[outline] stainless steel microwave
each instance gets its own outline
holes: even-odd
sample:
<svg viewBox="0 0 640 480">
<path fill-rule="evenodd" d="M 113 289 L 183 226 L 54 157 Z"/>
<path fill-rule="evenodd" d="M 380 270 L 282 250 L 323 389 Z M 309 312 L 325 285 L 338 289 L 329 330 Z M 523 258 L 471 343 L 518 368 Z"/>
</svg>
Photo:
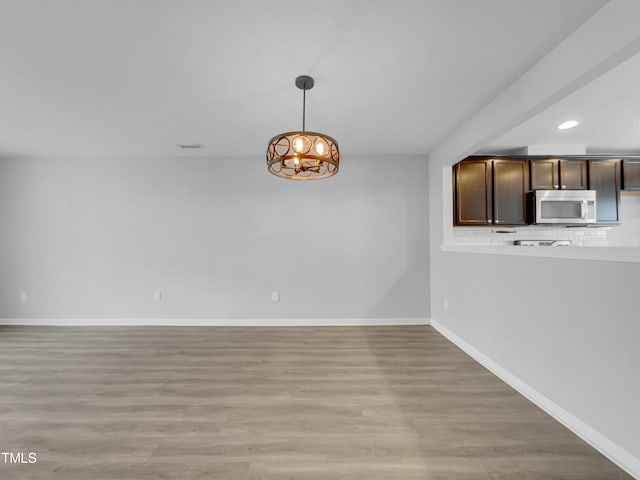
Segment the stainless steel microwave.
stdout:
<svg viewBox="0 0 640 480">
<path fill-rule="evenodd" d="M 592 224 L 596 222 L 596 190 L 535 190 L 532 194 L 532 223 L 537 224 Z"/>
</svg>

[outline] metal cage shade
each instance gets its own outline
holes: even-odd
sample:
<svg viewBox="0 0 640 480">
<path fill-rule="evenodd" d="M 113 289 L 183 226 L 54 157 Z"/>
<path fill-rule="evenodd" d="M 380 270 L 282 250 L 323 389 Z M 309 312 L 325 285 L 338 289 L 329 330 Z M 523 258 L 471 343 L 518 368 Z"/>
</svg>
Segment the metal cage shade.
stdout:
<svg viewBox="0 0 640 480">
<path fill-rule="evenodd" d="M 339 168 L 339 150 L 338 143 L 332 138 L 321 133 L 301 131 L 295 131 L 279 134 L 271 139 L 267 150 L 266 159 L 269 172 L 277 176 L 290 179 L 303 180 L 319 179 L 328 177 L 337 173 Z"/>
</svg>

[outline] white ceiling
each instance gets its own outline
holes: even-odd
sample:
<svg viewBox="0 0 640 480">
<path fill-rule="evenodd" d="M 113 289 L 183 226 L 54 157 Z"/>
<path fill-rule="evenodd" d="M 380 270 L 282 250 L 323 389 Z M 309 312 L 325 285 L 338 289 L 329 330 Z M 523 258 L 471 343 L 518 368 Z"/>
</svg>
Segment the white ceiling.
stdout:
<svg viewBox="0 0 640 480">
<path fill-rule="evenodd" d="M 586 147 L 587 153 L 596 154 L 621 154 L 640 155 L 640 55 L 636 55 L 603 75 L 584 87 L 569 95 L 551 107 L 484 147 L 479 153 L 506 153 L 525 146 L 556 146 L 573 145 Z M 557 125 L 570 118 L 580 122 L 578 126 L 568 130 L 557 130 Z M 550 148 L 550 153 L 556 150 Z"/>
<path fill-rule="evenodd" d="M 184 155 L 176 143 L 202 143 L 206 148 L 191 155 L 263 155 L 269 138 L 277 133 L 301 128 L 301 93 L 292 83 L 298 74 L 312 74 L 317 86 L 307 94 L 307 128 L 329 134 L 339 141 L 343 155 L 374 153 L 423 154 L 481 108 L 607 2 L 603 0 L 325 0 L 321 1 L 99 0 L 1 0 L 0 11 L 0 156 L 61 155 Z"/>
</svg>

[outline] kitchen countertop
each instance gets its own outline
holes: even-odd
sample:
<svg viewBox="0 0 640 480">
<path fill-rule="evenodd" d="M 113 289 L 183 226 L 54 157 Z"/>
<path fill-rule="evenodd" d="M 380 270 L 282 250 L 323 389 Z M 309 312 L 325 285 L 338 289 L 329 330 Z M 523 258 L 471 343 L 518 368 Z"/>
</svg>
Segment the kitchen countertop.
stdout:
<svg viewBox="0 0 640 480">
<path fill-rule="evenodd" d="M 575 246 L 532 246 L 534 247 L 509 245 L 510 246 L 481 246 L 459 245 L 441 245 L 441 251 L 448 252 L 489 254 L 542 257 L 593 260 L 600 261 L 623 262 L 633 262 L 640 263 L 640 247 L 609 247 L 601 246 L 595 247 Z"/>
</svg>

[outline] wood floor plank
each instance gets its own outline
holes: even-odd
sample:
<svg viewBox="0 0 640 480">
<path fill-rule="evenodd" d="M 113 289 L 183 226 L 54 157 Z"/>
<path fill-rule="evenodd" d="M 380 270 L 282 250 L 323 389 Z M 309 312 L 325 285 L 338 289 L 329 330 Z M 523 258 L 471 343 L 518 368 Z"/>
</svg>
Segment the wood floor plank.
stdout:
<svg viewBox="0 0 640 480">
<path fill-rule="evenodd" d="M 20 465 L 0 463 L 0 479 L 156 479 L 160 478 L 245 480 L 284 479 L 317 480 L 347 479 L 495 480 L 520 479 L 555 480 L 628 479 L 632 478 L 463 353 L 428 326 L 400 327 L 246 328 L 200 327 L 0 327 L 0 451 L 37 452 L 37 463 Z"/>
</svg>

